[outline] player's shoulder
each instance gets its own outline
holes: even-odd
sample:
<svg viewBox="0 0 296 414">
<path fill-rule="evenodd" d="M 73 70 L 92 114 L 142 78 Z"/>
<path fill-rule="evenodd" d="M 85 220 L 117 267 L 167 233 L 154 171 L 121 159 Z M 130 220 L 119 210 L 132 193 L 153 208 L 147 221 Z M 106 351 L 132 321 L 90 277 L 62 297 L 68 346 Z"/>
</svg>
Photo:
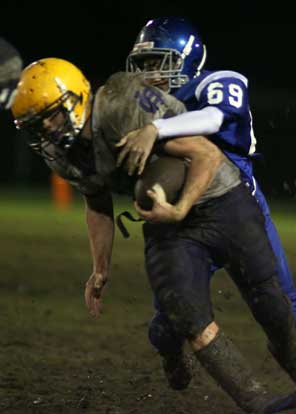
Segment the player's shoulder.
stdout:
<svg viewBox="0 0 296 414">
<path fill-rule="evenodd" d="M 150 85 L 145 78 L 144 74 L 140 73 L 116 72 L 109 77 L 104 84 L 104 85 L 99 88 L 96 93 L 95 101 L 100 102 L 101 108 L 106 102 L 109 106 L 110 102 L 117 107 L 128 103 L 130 105 L 136 105 L 135 97 L 141 97 L 143 94 L 143 99 L 144 99 L 151 95 L 159 97 L 162 95 L 161 91 L 157 88 Z"/>
<path fill-rule="evenodd" d="M 230 70 L 219 70 L 215 71 L 208 71 L 200 78 L 196 84 L 195 93 L 197 99 L 199 99 L 201 94 L 205 88 L 214 82 L 225 83 L 229 83 L 236 82 L 240 83 L 243 87 L 248 88 L 248 80 L 246 76 L 236 71 Z"/>
<path fill-rule="evenodd" d="M 134 73 L 119 71 L 109 76 L 104 85 L 104 89 L 110 91 L 108 90 L 113 90 L 119 92 L 120 92 L 135 85 L 140 85 L 145 84 L 144 75 L 141 73 Z"/>
<path fill-rule="evenodd" d="M 111 111 L 111 104 L 113 109 L 121 107 L 120 108 L 128 102 L 132 104 L 132 99 L 130 99 L 140 87 L 141 82 L 143 77 L 138 74 L 130 73 L 121 71 L 114 73 L 108 77 L 104 84 L 102 85 L 96 90 L 94 99 L 93 108 L 93 119 L 95 120 L 95 124 L 97 124 L 96 118 L 103 117 L 99 115 L 105 112 Z"/>
</svg>

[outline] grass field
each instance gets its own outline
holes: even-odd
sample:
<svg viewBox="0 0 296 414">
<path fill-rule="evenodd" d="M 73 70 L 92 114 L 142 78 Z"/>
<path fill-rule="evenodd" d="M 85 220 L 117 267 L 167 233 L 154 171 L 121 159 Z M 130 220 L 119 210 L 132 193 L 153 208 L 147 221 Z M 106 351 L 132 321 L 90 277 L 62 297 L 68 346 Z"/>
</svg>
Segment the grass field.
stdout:
<svg viewBox="0 0 296 414">
<path fill-rule="evenodd" d="M 197 364 L 195 378 L 188 389 L 178 393 L 168 389 L 162 372 L 159 358 L 148 342 L 147 327 L 153 312 L 150 289 L 147 282 L 143 265 L 143 245 L 140 224 L 127 223 L 132 237 L 126 241 L 117 231 L 112 264 L 111 279 L 104 298 L 104 313 L 99 320 L 92 319 L 87 313 L 83 299 L 84 284 L 91 272 L 91 261 L 85 224 L 83 203 L 78 197 L 68 211 L 59 211 L 53 207 L 47 193 L 3 191 L 1 196 L 0 211 L 1 232 L 0 237 L 1 298 L 0 305 L 0 413 L 70 413 L 125 414 L 233 414 L 239 412 L 231 401 L 212 381 Z M 260 379 L 269 384 L 274 391 L 283 391 L 293 388 L 292 383 L 271 358 L 265 349 L 265 338 L 251 316 L 232 283 L 223 271 L 218 271 L 212 283 L 212 289 L 216 318 L 250 360 Z M 296 274 L 296 255 L 295 250 L 296 234 L 295 205 L 272 204 L 272 212 L 282 238 L 292 270 Z M 127 207 L 127 200 L 118 197 L 116 213 Z"/>
</svg>

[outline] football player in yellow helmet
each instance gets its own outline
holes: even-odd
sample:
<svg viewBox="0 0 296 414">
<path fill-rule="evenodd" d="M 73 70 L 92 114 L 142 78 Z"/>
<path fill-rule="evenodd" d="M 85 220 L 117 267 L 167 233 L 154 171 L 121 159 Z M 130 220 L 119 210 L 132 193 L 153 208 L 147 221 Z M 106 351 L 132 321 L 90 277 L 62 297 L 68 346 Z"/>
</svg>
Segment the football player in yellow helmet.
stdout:
<svg viewBox="0 0 296 414">
<path fill-rule="evenodd" d="M 13 101 L 14 96 L 17 83 L 21 72 L 22 66 L 22 60 L 19 53 L 12 44 L 5 39 L 0 37 L 0 110 L 9 109 Z"/>
<path fill-rule="evenodd" d="M 90 84 L 81 71 L 73 64 L 65 60 L 58 58 L 46 58 L 37 61 L 31 64 L 23 70 L 18 86 L 18 92 L 13 105 L 12 110 L 17 128 L 27 130 L 32 138 L 30 145 L 35 151 L 52 159 L 53 155 L 48 153 L 47 148 L 54 145 L 62 149 L 66 149 L 70 148 L 74 141 L 75 137 L 79 135 L 86 121 L 90 114 L 92 94 Z"/>
<path fill-rule="evenodd" d="M 179 390 L 188 387 L 192 376 L 191 367 L 183 352 L 183 343 L 187 340 L 198 360 L 245 413 L 273 413 L 296 407 L 296 394 L 274 400 L 267 394 L 264 387 L 255 380 L 247 362 L 233 344 L 216 324 L 210 299 L 209 272 L 212 261 L 217 255 L 241 290 L 252 312 L 267 334 L 275 357 L 296 383 L 296 334 L 291 307 L 276 282 L 276 265 L 256 200 L 241 181 L 238 169 L 224 157 L 220 150 L 204 136 L 194 136 L 167 141 L 159 150 L 190 161 L 185 184 L 180 198 L 174 206 L 164 201 L 160 203 L 156 194 L 152 192 L 158 213 L 170 222 L 164 224 L 144 223 L 146 269 L 155 298 L 158 312 L 149 332 L 151 343 L 156 346 L 156 338 L 161 339 L 157 346 L 160 354 L 164 357 L 163 365 L 171 387 Z M 32 148 L 45 157 L 49 166 L 76 186 L 85 197 L 88 228 L 94 268 L 85 288 L 85 302 L 91 314 L 99 317 L 102 303 L 102 293 L 109 273 L 114 231 L 112 192 L 116 191 L 116 172 L 119 172 L 119 182 L 126 184 L 121 179 L 124 172 L 116 168 L 116 143 L 128 132 L 143 126 L 160 116 L 171 116 L 184 112 L 184 106 L 173 97 L 148 84 L 142 74 L 120 73 L 111 76 L 92 98 L 89 84 L 78 68 L 62 59 L 48 58 L 33 63 L 23 71 L 12 110 L 18 127 L 31 131 L 36 138 Z M 164 327 L 163 320 L 166 324 L 165 337 L 159 327 Z M 120 187 L 121 192 L 130 190 Z"/>
</svg>

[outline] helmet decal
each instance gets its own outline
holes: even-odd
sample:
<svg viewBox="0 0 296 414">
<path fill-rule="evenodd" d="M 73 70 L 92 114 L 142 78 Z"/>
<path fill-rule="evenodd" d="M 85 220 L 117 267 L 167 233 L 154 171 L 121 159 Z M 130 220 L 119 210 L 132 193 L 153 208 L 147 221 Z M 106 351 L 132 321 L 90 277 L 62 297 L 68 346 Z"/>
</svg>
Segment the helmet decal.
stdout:
<svg viewBox="0 0 296 414">
<path fill-rule="evenodd" d="M 193 35 L 190 35 L 189 39 L 188 39 L 187 43 L 186 43 L 181 56 L 183 57 L 181 58 L 184 58 L 190 54 L 192 50 L 193 43 L 195 38 Z M 184 42 L 185 44 L 185 41 Z"/>
</svg>

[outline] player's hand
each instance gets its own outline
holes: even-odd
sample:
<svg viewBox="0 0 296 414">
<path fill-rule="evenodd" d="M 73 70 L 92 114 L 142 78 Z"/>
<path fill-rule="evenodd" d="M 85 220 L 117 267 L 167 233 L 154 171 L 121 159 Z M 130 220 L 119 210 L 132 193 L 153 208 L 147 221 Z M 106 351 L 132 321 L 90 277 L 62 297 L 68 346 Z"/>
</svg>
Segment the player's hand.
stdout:
<svg viewBox="0 0 296 414">
<path fill-rule="evenodd" d="M 148 222 L 155 223 L 176 222 L 180 221 L 185 217 L 186 213 L 175 205 L 173 205 L 167 202 L 165 196 L 160 192 L 153 190 L 148 190 L 147 194 L 153 201 L 153 206 L 151 210 L 143 210 L 135 200 L 134 204 L 135 208 L 141 218 Z"/>
<path fill-rule="evenodd" d="M 85 298 L 85 303 L 91 315 L 95 317 L 99 317 L 102 312 L 102 294 L 104 286 L 107 280 L 101 273 L 93 273 L 90 277 L 86 283 L 84 296 Z"/>
<path fill-rule="evenodd" d="M 127 157 L 125 164 L 129 175 L 133 175 L 133 173 L 138 169 L 138 176 L 143 172 L 146 162 L 152 150 L 154 144 L 157 137 L 158 131 L 156 127 L 152 124 L 148 124 L 142 128 L 132 131 L 122 138 L 119 143 L 116 144 L 117 147 L 123 147 L 120 152 L 118 156 L 117 162 L 117 166 L 121 165 L 126 157 Z"/>
</svg>

